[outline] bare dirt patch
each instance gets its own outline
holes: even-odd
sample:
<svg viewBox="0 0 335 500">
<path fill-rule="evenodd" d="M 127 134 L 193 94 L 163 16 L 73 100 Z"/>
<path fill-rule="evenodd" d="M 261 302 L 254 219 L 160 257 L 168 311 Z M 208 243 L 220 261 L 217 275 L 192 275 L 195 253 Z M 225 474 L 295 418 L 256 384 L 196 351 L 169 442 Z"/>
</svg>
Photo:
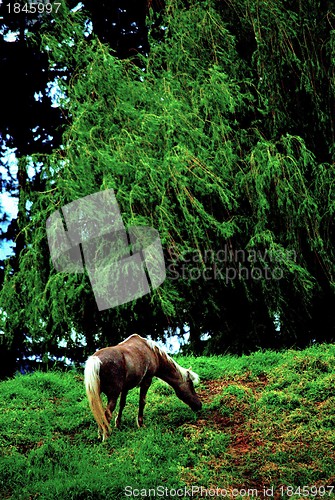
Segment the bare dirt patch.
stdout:
<svg viewBox="0 0 335 500">
<path fill-rule="evenodd" d="M 207 410 L 206 419 L 200 417 L 197 422 L 197 426 L 202 427 L 207 426 L 210 424 L 217 429 L 227 430 L 228 427 L 232 438 L 232 443 L 233 449 L 230 451 L 237 453 L 244 453 L 248 452 L 250 448 L 251 436 L 245 434 L 245 425 L 249 405 L 244 402 L 235 405 L 231 415 L 229 416 L 223 416 L 219 409 Z M 217 395 L 220 395 L 225 388 L 231 385 L 237 385 L 251 390 L 254 397 L 259 398 L 263 388 L 267 385 L 268 381 L 266 375 L 261 375 L 255 380 L 250 380 L 248 376 L 239 379 L 229 380 L 220 379 L 216 380 L 204 381 L 205 388 L 198 392 L 201 400 L 205 405 L 210 404 Z"/>
<path fill-rule="evenodd" d="M 260 397 L 264 388 L 268 383 L 267 377 L 262 374 L 256 379 L 248 374 L 244 374 L 243 378 L 236 378 L 232 380 L 221 379 L 204 381 L 204 389 L 197 391 L 205 407 L 205 416 L 198 419 L 195 425 L 201 430 L 205 428 L 211 427 L 216 430 L 229 434 L 231 439 L 228 447 L 226 450 L 221 462 L 220 458 L 216 458 L 213 463 L 213 468 L 219 472 L 220 468 L 228 461 L 236 467 L 244 469 L 249 457 L 257 453 L 257 448 L 262 446 L 263 444 L 258 433 L 253 430 L 249 423 L 252 412 L 251 404 L 247 397 L 240 402 L 232 395 L 231 400 L 227 402 L 230 411 L 228 416 L 222 414 L 220 409 L 216 409 L 206 408 L 206 405 L 210 405 L 213 401 L 215 397 L 220 395 L 228 386 L 235 385 L 246 390 L 246 395 L 249 393 L 253 402 Z M 257 481 L 250 480 L 245 476 L 245 482 L 250 487 L 257 488 L 259 494 L 259 498 L 262 498 L 263 484 L 257 484 Z"/>
<path fill-rule="evenodd" d="M 205 388 L 200 391 L 198 391 L 200 398 L 203 403 L 211 403 L 215 396 L 221 394 L 223 390 L 223 388 L 228 386 L 231 382 L 226 380 L 220 379 L 218 380 L 212 380 L 206 381 L 204 382 Z"/>
</svg>

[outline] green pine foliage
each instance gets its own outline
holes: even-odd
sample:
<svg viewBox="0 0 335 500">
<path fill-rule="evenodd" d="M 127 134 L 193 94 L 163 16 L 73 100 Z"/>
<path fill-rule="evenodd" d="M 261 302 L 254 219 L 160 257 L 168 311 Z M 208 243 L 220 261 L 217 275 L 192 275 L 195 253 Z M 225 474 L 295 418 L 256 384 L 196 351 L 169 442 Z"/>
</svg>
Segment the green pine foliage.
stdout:
<svg viewBox="0 0 335 500">
<path fill-rule="evenodd" d="M 27 244 L 20 256 L 20 270 L 13 276 L 9 267 L 2 292 L 3 329 L 8 336 L 18 327 L 23 327 L 38 344 L 43 339 L 45 352 L 56 349 L 57 341 L 64 337 L 74 349 L 71 331 L 83 332 L 90 348 L 99 338 L 102 343 L 116 341 L 133 332 L 162 335 L 164 329 L 190 325 L 193 350 L 197 351 L 201 332 L 213 335 L 206 347 L 208 352 L 247 352 L 258 346 L 302 345 L 314 339 L 327 340 L 334 338 L 334 319 L 330 311 L 334 298 L 334 184 L 333 179 L 334 105 L 334 54 L 333 19 L 329 2 L 250 2 L 246 0 L 219 2 L 212 0 L 183 2 L 168 0 L 163 21 L 167 29 L 164 39 L 158 41 L 153 30 L 149 57 L 140 61 L 119 60 L 94 37 L 86 39 L 83 34 L 84 14 L 63 12 L 52 27 L 48 26 L 41 35 L 42 45 L 53 63 L 75 67 L 71 79 L 61 83 L 67 96 L 62 105 L 70 117 L 61 148 L 48 157 L 31 159 L 43 162 L 45 191 L 22 193 L 32 204 L 30 221 L 23 228 Z M 56 210 L 74 200 L 107 188 L 114 188 L 125 225 L 148 225 L 158 229 L 164 249 L 168 274 L 165 283 L 149 296 L 107 312 L 98 314 L 86 275 L 57 274 L 50 264 L 46 243 L 45 220 Z M 281 332 L 276 332 L 273 321 L 280 317 Z M 17 302 L 17 283 L 21 298 Z M 25 308 L 18 310 L 23 298 Z"/>
</svg>

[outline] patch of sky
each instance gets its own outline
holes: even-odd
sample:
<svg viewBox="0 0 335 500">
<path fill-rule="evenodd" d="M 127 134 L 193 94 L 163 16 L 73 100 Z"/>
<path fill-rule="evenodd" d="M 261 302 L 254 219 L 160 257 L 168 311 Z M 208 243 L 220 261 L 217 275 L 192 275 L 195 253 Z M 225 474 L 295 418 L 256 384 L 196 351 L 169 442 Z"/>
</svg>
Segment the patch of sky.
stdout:
<svg viewBox="0 0 335 500">
<path fill-rule="evenodd" d="M 279 313 L 275 313 L 273 317 L 273 321 L 275 328 L 276 331 L 280 331 L 281 329 L 280 315 Z"/>
<path fill-rule="evenodd" d="M 80 10 L 84 7 L 84 4 L 81 2 L 79 2 L 76 6 L 71 9 L 71 12 L 76 12 Z"/>
<path fill-rule="evenodd" d="M 59 84 L 60 78 L 56 78 L 52 81 L 47 83 L 46 95 L 50 98 L 52 103 L 51 106 L 55 108 L 55 107 L 59 107 L 63 104 L 62 103 L 66 102 L 67 98 L 65 93 L 61 88 Z"/>
<path fill-rule="evenodd" d="M 86 346 L 87 344 L 85 337 L 83 334 L 76 332 L 72 327 L 71 331 L 70 336 L 71 341 L 76 344 L 78 344 L 82 346 Z M 63 348 L 67 347 L 68 343 L 68 341 L 64 339 L 63 339 L 58 342 L 58 346 Z"/>
<path fill-rule="evenodd" d="M 35 101 L 40 102 L 42 102 L 43 98 L 43 95 L 41 91 L 37 92 L 36 93 L 35 91 L 34 96 Z"/>
<path fill-rule="evenodd" d="M 10 32 L 6 33 L 3 37 L 3 40 L 6 42 L 15 42 L 19 40 L 19 37 L 20 35 L 18 31 L 16 32 L 8 31 Z"/>
<path fill-rule="evenodd" d="M 158 346 L 163 349 L 169 354 L 174 355 L 172 354 L 177 354 L 180 350 L 182 346 L 186 345 L 189 339 L 189 329 L 187 330 L 185 326 L 184 332 L 181 336 L 181 332 L 179 328 L 175 331 L 177 332 L 173 333 L 169 330 L 164 331 L 164 340 L 159 340 L 155 341 Z M 149 334 L 147 337 L 148 339 L 153 340 Z"/>
<path fill-rule="evenodd" d="M 4 144 L 1 148 L 3 152 L 1 159 L 1 162 L 4 166 L 0 168 L 1 177 L 3 181 L 13 181 L 17 186 L 17 181 L 18 161 L 15 153 L 17 148 L 9 148 Z M 7 228 L 12 219 L 17 216 L 18 208 L 18 202 L 17 191 L 12 189 L 10 194 L 4 190 L 0 194 L 0 210 L 1 214 L 6 213 L 8 218 L 8 222 L 2 222 L 1 226 L 4 232 Z M 7 257 L 12 254 L 15 247 L 15 242 L 2 240 L 0 243 L 0 258 L 2 259 Z M 34 162 L 31 157 L 27 162 L 27 173 L 29 178 L 32 179 L 42 168 L 42 162 Z M 28 200 L 26 203 L 26 210 L 29 211 L 31 207 L 32 203 Z"/>
<path fill-rule="evenodd" d="M 86 20 L 84 26 L 85 26 L 84 35 L 86 37 L 88 37 L 93 31 L 93 24 L 91 20 Z"/>
</svg>

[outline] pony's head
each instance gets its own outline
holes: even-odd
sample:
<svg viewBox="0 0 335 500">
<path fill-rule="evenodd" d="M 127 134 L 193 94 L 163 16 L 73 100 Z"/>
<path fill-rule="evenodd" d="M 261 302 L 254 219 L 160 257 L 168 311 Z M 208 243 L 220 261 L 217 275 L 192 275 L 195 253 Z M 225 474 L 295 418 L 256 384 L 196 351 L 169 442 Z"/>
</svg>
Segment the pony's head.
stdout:
<svg viewBox="0 0 335 500">
<path fill-rule="evenodd" d="M 182 376 L 182 380 L 175 389 L 176 395 L 194 411 L 198 411 L 202 409 L 202 404 L 198 396 L 195 391 L 194 386 L 199 383 L 199 376 L 189 368 L 188 370 L 183 369 Z"/>
<path fill-rule="evenodd" d="M 202 408 L 202 404 L 194 389 L 194 384 L 199 383 L 199 376 L 190 369 L 186 369 L 182 367 L 175 361 L 161 348 L 154 342 L 152 340 L 146 339 L 147 344 L 154 353 L 158 356 L 160 365 L 159 370 L 156 374 L 157 376 L 172 386 L 175 391 L 176 395 L 194 411 L 198 411 Z"/>
</svg>

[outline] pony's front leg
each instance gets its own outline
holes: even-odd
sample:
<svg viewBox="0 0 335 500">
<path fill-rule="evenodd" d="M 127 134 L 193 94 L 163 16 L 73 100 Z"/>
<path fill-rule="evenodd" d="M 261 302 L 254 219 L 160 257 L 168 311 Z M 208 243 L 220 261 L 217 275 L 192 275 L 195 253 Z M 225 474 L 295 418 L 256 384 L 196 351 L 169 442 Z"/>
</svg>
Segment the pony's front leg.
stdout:
<svg viewBox="0 0 335 500">
<path fill-rule="evenodd" d="M 139 412 L 138 410 L 137 424 L 139 428 L 143 426 L 143 414 L 144 408 L 146 401 L 146 397 L 147 393 L 152 381 L 152 377 L 148 379 L 144 379 L 141 384 L 140 387 Z"/>
<path fill-rule="evenodd" d="M 126 400 L 128 392 L 129 391 L 125 390 L 121 393 L 120 404 L 120 406 L 118 414 L 115 420 L 115 425 L 118 429 L 119 428 L 121 423 L 122 413 L 126 403 Z"/>
</svg>

